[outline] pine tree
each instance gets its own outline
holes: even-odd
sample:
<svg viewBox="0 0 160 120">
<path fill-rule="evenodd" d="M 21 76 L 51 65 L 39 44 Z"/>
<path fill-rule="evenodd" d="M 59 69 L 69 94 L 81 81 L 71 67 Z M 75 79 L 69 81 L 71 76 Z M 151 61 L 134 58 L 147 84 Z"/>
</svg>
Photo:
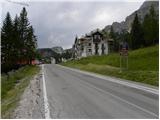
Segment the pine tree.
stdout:
<svg viewBox="0 0 160 120">
<path fill-rule="evenodd" d="M 132 49 L 136 49 L 141 47 L 142 45 L 143 47 L 143 34 L 141 24 L 138 17 L 137 13 L 136 12 L 135 18 L 132 25 L 131 33 L 130 36 L 131 34 L 132 47 L 131 45 Z"/>
<path fill-rule="evenodd" d="M 19 21 L 20 35 L 20 47 L 21 45 L 20 52 L 20 56 L 22 61 L 27 59 L 27 47 L 26 49 L 27 45 L 27 39 L 28 29 L 30 24 L 27 17 L 27 12 L 25 8 L 23 8 L 20 14 Z"/>
<path fill-rule="evenodd" d="M 32 26 L 31 25 L 28 29 L 28 32 L 26 42 L 26 47 L 27 55 L 27 59 L 29 62 L 29 64 L 31 64 L 31 60 L 35 58 L 36 54 L 37 42 L 36 36 L 34 35 L 34 31 Z"/>
<path fill-rule="evenodd" d="M 159 39 L 159 29 L 158 25 L 159 27 L 158 23 L 159 25 L 158 21 L 158 17 L 155 11 L 153 6 L 151 6 L 149 14 L 146 15 L 143 22 L 143 28 L 144 34 L 145 44 L 146 46 L 153 45 L 157 43 L 158 43 Z"/>
<path fill-rule="evenodd" d="M 150 22 L 150 18 L 148 14 L 147 14 L 144 19 L 143 24 L 144 37 L 145 41 L 145 46 L 148 46 L 152 44 L 152 38 L 150 37 L 151 35 L 150 36 L 151 31 L 150 31 L 152 27 L 151 26 Z"/>
<path fill-rule="evenodd" d="M 4 21 L 3 24 L 1 32 L 1 47 L 2 53 L 1 51 L 2 55 L 2 69 L 5 68 L 5 71 L 9 69 L 10 69 L 11 66 L 13 66 L 14 57 L 13 54 L 13 48 L 14 50 L 13 43 L 13 23 L 9 12 L 8 12 Z"/>
<path fill-rule="evenodd" d="M 20 35 L 19 24 L 19 20 L 17 15 L 16 15 L 14 20 L 13 23 L 13 36 L 14 40 L 13 45 L 14 49 L 15 63 L 17 63 L 18 62 L 20 57 L 19 58 L 20 55 L 20 51 L 19 53 L 20 49 L 20 46 L 21 48 L 20 43 Z"/>
<path fill-rule="evenodd" d="M 10 14 L 8 12 L 4 21 L 3 24 L 1 31 L 1 48 L 2 52 L 1 57 L 2 72 L 7 72 L 18 67 L 19 67 L 19 62 L 21 66 L 21 61 L 26 62 L 27 60 L 29 65 L 30 64 L 32 59 L 33 59 L 36 57 L 37 39 L 35 35 L 34 36 L 34 31 L 32 26 L 30 26 L 27 16 L 27 13 L 24 7 L 19 17 L 16 15 L 14 20 L 12 21 Z"/>
<path fill-rule="evenodd" d="M 159 26 L 158 28 L 159 25 L 158 20 L 159 22 L 158 17 L 154 9 L 153 4 L 150 9 L 151 25 L 152 27 L 151 33 L 153 34 L 151 35 L 152 41 L 153 45 L 154 44 L 158 41 L 159 37 Z"/>
</svg>

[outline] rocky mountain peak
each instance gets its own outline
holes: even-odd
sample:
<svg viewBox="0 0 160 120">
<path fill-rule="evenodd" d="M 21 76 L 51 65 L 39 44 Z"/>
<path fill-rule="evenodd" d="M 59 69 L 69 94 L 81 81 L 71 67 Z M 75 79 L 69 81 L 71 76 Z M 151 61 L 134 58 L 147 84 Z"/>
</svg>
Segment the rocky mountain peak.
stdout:
<svg viewBox="0 0 160 120">
<path fill-rule="evenodd" d="M 136 13 L 138 14 L 140 21 L 143 21 L 144 18 L 147 13 L 149 13 L 149 11 L 152 4 L 155 10 L 157 14 L 158 13 L 159 16 L 159 1 L 145 1 L 138 10 L 137 10 L 130 15 L 126 17 L 125 21 L 119 22 L 121 23 L 117 22 L 113 22 L 112 25 L 111 25 L 107 25 L 104 29 L 104 31 L 109 32 L 110 32 L 110 30 L 111 26 L 112 26 L 114 31 L 120 33 L 124 30 L 126 31 L 130 31 L 131 30 L 131 26 L 134 19 Z"/>
</svg>

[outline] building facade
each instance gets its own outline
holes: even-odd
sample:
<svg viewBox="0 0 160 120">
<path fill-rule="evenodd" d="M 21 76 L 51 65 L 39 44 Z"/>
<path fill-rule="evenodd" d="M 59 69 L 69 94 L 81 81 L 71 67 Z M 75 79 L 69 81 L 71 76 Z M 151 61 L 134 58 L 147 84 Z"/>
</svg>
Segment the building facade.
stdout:
<svg viewBox="0 0 160 120">
<path fill-rule="evenodd" d="M 90 34 L 86 34 L 86 35 L 81 37 L 81 38 L 76 37 L 75 42 L 73 46 L 74 50 L 75 58 L 79 58 L 95 55 L 107 55 L 109 52 L 109 45 L 111 41 L 112 43 L 112 39 L 106 39 L 103 35 L 99 30 L 94 31 L 93 33 L 93 30 Z"/>
</svg>

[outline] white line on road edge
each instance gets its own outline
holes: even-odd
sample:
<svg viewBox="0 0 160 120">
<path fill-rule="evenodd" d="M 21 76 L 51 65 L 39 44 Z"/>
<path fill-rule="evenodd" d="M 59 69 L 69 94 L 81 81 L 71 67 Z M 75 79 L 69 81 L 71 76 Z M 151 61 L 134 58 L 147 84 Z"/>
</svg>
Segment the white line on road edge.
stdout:
<svg viewBox="0 0 160 120">
<path fill-rule="evenodd" d="M 44 72 L 44 65 L 42 65 L 42 70 L 43 84 L 43 90 L 44 100 L 45 114 L 45 119 L 50 119 L 50 114 L 49 105 L 47 97 L 46 86 Z"/>
<path fill-rule="evenodd" d="M 91 84 L 89 84 L 87 82 L 84 84 L 88 84 L 88 86 L 94 87 L 93 88 L 98 90 L 99 91 L 104 92 L 102 93 L 106 93 L 115 98 L 125 103 L 135 107 L 140 110 L 147 113 L 152 115 L 158 118 L 160 117 L 156 114 L 141 107 L 128 101 L 117 96 L 109 92 L 103 90 Z"/>
<path fill-rule="evenodd" d="M 119 81 L 117 77 L 117 79 L 115 79 L 111 77 L 101 75 L 94 73 L 89 72 L 76 69 L 67 67 L 60 65 L 56 65 L 67 69 L 68 69 L 72 71 L 74 71 L 84 74 L 88 75 L 102 79 L 116 83 L 127 86 L 141 90 L 152 93 L 153 94 L 159 95 L 159 90 L 144 86 L 136 84 L 137 83 L 132 83 L 120 80 L 119 78 Z"/>
</svg>

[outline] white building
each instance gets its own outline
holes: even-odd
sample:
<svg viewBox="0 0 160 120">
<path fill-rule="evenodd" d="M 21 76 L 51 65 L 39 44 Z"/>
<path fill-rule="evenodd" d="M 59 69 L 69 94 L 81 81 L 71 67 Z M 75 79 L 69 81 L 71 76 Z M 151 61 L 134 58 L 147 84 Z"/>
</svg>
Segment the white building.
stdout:
<svg viewBox="0 0 160 120">
<path fill-rule="evenodd" d="M 108 54 L 109 52 L 109 43 L 114 41 L 112 39 L 108 39 L 104 38 L 103 34 L 100 32 L 98 31 L 100 30 L 96 30 L 96 31 L 90 33 L 90 34 L 83 36 L 80 38 L 76 37 L 75 42 L 73 46 L 74 47 L 75 57 L 78 58 L 90 56 L 95 55 L 101 55 Z"/>
</svg>

